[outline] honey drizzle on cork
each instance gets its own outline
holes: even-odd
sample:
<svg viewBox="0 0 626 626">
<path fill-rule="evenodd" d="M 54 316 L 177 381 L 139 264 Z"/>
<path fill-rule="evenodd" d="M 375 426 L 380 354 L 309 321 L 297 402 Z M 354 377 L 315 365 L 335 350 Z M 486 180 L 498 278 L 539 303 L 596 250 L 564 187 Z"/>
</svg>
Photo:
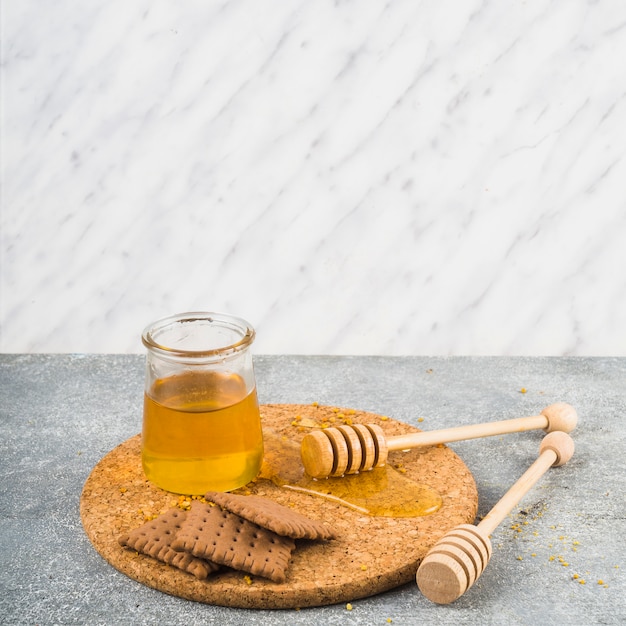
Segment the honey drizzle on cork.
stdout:
<svg viewBox="0 0 626 626">
<path fill-rule="evenodd" d="M 286 437 L 266 431 L 264 437 L 265 457 L 259 478 L 270 480 L 279 487 L 294 490 L 333 501 L 366 515 L 382 517 L 421 517 L 435 513 L 442 506 L 442 499 L 439 493 L 430 487 L 417 483 L 389 465 L 360 473 L 335 478 L 317 479 L 311 478 L 305 473 L 300 456 L 300 446 Z"/>
</svg>

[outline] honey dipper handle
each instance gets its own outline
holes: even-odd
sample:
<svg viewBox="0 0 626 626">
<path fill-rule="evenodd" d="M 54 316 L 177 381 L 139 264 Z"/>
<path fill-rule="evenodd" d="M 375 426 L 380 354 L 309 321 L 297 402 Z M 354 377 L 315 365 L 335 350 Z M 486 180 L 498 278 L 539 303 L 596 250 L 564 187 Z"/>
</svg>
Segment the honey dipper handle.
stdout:
<svg viewBox="0 0 626 626">
<path fill-rule="evenodd" d="M 391 437 L 387 441 L 388 450 L 400 450 L 423 446 L 434 445 L 452 442 L 539 429 L 543 429 L 548 432 L 555 431 L 569 432 L 575 428 L 577 421 L 577 415 L 575 410 L 572 406 L 565 403 L 557 403 L 545 408 L 540 415 L 512 419 L 450 428 L 434 431 L 426 431 Z"/>
<path fill-rule="evenodd" d="M 564 432 L 556 431 L 547 435 L 542 441 L 540 448 L 540 455 L 534 462 L 488 513 L 476 527 L 487 536 L 491 534 L 524 496 L 538 481 L 550 467 L 564 464 L 570 459 L 574 451 L 574 443 L 570 436 Z"/>
<path fill-rule="evenodd" d="M 548 422 L 546 417 L 542 415 L 532 416 L 480 424 L 476 424 L 432 431 L 426 431 L 391 437 L 387 440 L 388 450 L 399 450 L 422 446 L 434 445 L 472 439 L 545 428 Z"/>
</svg>

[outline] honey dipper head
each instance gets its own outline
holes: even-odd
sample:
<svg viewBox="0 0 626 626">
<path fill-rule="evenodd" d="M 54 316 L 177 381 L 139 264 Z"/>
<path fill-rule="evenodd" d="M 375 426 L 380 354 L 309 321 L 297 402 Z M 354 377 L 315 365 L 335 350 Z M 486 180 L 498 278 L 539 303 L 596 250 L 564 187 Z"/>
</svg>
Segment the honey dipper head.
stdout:
<svg viewBox="0 0 626 626">
<path fill-rule="evenodd" d="M 490 539 L 477 527 L 466 523 L 448 532 L 436 543 L 423 560 L 417 572 L 416 579 L 419 588 L 423 595 L 433 602 L 440 604 L 447 604 L 453 602 L 467 591 L 481 575 L 488 563 L 491 556 L 492 550 Z"/>
<path fill-rule="evenodd" d="M 329 439 L 322 431 L 315 431 L 306 435 L 303 440 L 301 446 L 301 458 L 305 469 L 308 475 L 314 478 L 324 478 L 329 476 L 332 472 L 334 460 L 333 448 Z"/>
<path fill-rule="evenodd" d="M 354 424 L 350 426 L 344 425 L 312 432 L 304 437 L 301 446 L 301 458 L 305 469 L 308 475 L 314 478 L 338 477 L 347 474 L 352 474 L 382 466 L 386 463 L 388 450 L 382 429 L 375 425 Z"/>
</svg>

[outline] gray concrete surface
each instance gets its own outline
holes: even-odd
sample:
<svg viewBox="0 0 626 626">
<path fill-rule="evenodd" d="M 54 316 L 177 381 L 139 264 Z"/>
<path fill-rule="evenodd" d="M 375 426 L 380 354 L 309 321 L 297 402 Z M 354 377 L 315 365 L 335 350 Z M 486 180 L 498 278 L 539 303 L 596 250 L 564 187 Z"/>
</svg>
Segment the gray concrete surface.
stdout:
<svg viewBox="0 0 626 626">
<path fill-rule="evenodd" d="M 94 465 L 112 448 L 140 430 L 144 358 L 139 356 L 97 355 L 0 355 L 0 623 L 5 624 L 382 624 L 541 624 L 614 624 L 626 622 L 626 358 L 483 358 L 258 356 L 255 360 L 260 402 L 319 403 L 358 408 L 384 414 L 409 423 L 432 429 L 535 414 L 554 401 L 568 401 L 578 409 L 581 423 L 573 434 L 578 450 L 568 465 L 550 470 L 493 535 L 494 555 L 480 581 L 453 605 L 433 606 L 412 583 L 375 597 L 354 601 L 351 612 L 343 604 L 299 611 L 251 611 L 203 605 L 163 594 L 134 582 L 108 565 L 93 549 L 82 529 L 78 508 L 82 486 Z M 480 496 L 479 515 L 487 512 L 536 457 L 541 433 L 531 432 L 450 444 L 474 473 Z"/>
</svg>

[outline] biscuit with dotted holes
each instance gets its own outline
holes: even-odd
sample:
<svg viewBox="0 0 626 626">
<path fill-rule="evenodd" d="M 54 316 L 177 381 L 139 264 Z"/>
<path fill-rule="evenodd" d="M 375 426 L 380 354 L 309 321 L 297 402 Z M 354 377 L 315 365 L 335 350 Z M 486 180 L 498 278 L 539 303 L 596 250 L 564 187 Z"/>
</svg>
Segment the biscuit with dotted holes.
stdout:
<svg viewBox="0 0 626 626">
<path fill-rule="evenodd" d="M 335 534 L 333 530 L 320 521 L 311 519 L 296 511 L 267 498 L 252 495 L 246 496 L 228 493 L 208 492 L 204 497 L 208 500 L 233 513 L 251 522 L 268 529 L 280 535 L 298 539 L 325 540 L 334 538 Z"/>
<path fill-rule="evenodd" d="M 285 572 L 289 564 L 295 545 L 294 539 L 280 536 L 269 530 L 261 527 L 215 505 L 197 500 L 192 502 L 184 524 L 180 528 L 172 545 L 173 549 L 204 559 L 280 583 L 286 580 Z"/>
<path fill-rule="evenodd" d="M 195 557 L 190 554 L 176 551 L 171 547 L 174 539 L 186 517 L 187 513 L 177 508 L 173 508 L 162 514 L 156 518 L 145 523 L 141 526 L 117 538 L 120 545 L 124 546 L 190 573 L 200 580 L 205 579 L 219 568 L 217 564 Z"/>
</svg>

